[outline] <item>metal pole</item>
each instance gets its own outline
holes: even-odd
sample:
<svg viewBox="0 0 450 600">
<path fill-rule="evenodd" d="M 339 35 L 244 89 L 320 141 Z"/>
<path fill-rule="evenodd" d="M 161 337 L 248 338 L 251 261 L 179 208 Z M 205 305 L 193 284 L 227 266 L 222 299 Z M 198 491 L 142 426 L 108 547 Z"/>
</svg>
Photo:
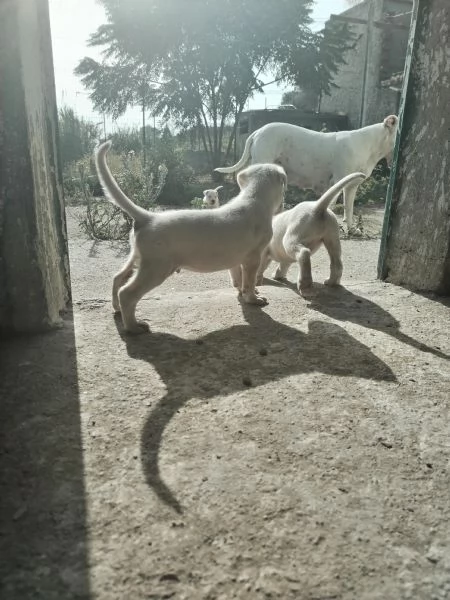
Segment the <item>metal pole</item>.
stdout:
<svg viewBox="0 0 450 600">
<path fill-rule="evenodd" d="M 145 99 L 143 95 L 142 100 L 142 133 L 143 155 L 143 165 L 145 169 L 146 163 L 146 132 L 145 111 Z"/>
<path fill-rule="evenodd" d="M 370 47 L 372 35 L 373 22 L 374 18 L 374 4 L 375 0 L 371 0 L 369 3 L 368 10 L 367 26 L 366 39 L 365 56 L 364 61 L 363 76 L 361 96 L 360 114 L 359 121 L 359 127 L 362 127 L 365 115 L 366 101 L 366 91 L 369 62 Z"/>
</svg>

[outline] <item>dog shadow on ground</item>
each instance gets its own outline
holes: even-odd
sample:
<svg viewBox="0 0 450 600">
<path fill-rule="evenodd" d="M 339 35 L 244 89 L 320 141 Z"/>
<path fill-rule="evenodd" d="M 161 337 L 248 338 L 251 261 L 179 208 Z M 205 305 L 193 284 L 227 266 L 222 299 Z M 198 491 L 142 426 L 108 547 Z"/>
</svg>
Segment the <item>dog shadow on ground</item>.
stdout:
<svg viewBox="0 0 450 600">
<path fill-rule="evenodd" d="M 162 437 L 166 427 L 174 415 L 192 398 L 208 399 L 241 391 L 248 386 L 256 387 L 271 382 L 280 381 L 287 376 L 313 372 L 391 382 L 397 381 L 391 369 L 366 346 L 354 338 L 338 325 L 321 321 L 309 322 L 307 333 L 273 320 L 267 313 L 257 307 L 242 305 L 246 323 L 211 332 L 197 339 L 185 339 L 172 334 L 155 332 L 139 336 L 124 335 L 120 317 L 116 318 L 116 326 L 125 343 L 130 357 L 147 362 L 154 366 L 167 388 L 167 392 L 151 411 L 143 428 L 141 442 L 141 460 L 147 482 L 161 500 L 178 512 L 182 512 L 181 504 L 163 480 L 159 465 L 159 455 Z"/>
<path fill-rule="evenodd" d="M 402 332 L 400 322 L 387 311 L 375 303 L 361 296 L 356 295 L 343 286 L 333 287 L 323 285 L 314 282 L 312 295 L 304 299 L 308 304 L 308 308 L 336 320 L 348 322 L 373 330 L 382 332 L 393 337 L 397 340 L 423 352 L 430 353 L 440 358 L 449 360 L 450 356 L 442 351 L 437 347 L 432 347 L 418 341 Z M 279 281 L 264 278 L 263 285 L 287 287 L 297 292 L 296 284 L 287 280 Z"/>
</svg>

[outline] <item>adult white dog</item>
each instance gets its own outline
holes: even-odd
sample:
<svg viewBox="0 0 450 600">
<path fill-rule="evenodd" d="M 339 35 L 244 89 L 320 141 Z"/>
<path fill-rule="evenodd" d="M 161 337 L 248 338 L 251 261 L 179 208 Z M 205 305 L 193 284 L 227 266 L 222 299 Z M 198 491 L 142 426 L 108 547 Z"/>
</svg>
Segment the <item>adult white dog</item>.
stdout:
<svg viewBox="0 0 450 600">
<path fill-rule="evenodd" d="M 390 114 L 383 122 L 350 131 L 327 133 L 317 132 L 286 123 L 270 123 L 255 131 L 247 138 L 243 154 L 239 162 L 230 167 L 218 168 L 214 170 L 223 173 L 233 173 L 240 170 L 248 164 L 273 162 L 282 165 L 286 172 L 289 184 L 304 188 L 311 188 L 319 194 L 323 193 L 329 186 L 351 173 L 362 172 L 369 176 L 378 162 L 383 158 L 391 161 L 398 124 L 398 117 Z M 358 183 L 352 183 L 344 189 L 344 218 L 350 231 L 353 224 L 353 207 Z"/>
<path fill-rule="evenodd" d="M 141 333 L 149 328 L 146 322 L 136 320 L 135 313 L 137 303 L 145 293 L 158 286 L 179 268 L 199 272 L 211 272 L 229 269 L 233 283 L 239 290 L 239 294 L 246 303 L 263 305 L 268 302 L 255 291 L 256 274 L 260 264 L 262 252 L 270 241 L 272 234 L 272 217 L 281 208 L 287 180 L 283 167 L 273 164 L 253 165 L 238 174 L 238 183 L 241 190 L 238 196 L 225 205 L 214 210 L 176 210 L 157 213 L 147 211 L 136 205 L 123 193 L 107 166 L 106 157 L 112 142 L 106 142 L 99 147 L 95 155 L 98 176 L 108 199 L 121 208 L 134 220 L 134 233 L 130 236 L 131 252 L 124 267 L 114 276 L 112 300 L 114 310 L 121 313 L 125 329 L 132 333 Z"/>
<path fill-rule="evenodd" d="M 319 200 L 302 202 L 293 208 L 275 216 L 273 220 L 273 236 L 269 245 L 263 254 L 256 282 L 261 285 L 264 272 L 272 260 L 277 261 L 279 265 L 273 278 L 281 280 L 285 278 L 289 266 L 294 262 L 298 262 L 299 267 L 297 287 L 301 294 L 307 293 L 312 285 L 311 263 L 310 257 L 323 243 L 330 257 L 330 277 L 324 283 L 328 285 L 339 285 L 342 273 L 341 249 L 338 222 L 333 212 L 327 208 L 332 200 L 344 189 L 346 185 L 359 183 L 365 177 L 365 173 L 353 173 L 343 178 L 329 189 Z"/>
</svg>

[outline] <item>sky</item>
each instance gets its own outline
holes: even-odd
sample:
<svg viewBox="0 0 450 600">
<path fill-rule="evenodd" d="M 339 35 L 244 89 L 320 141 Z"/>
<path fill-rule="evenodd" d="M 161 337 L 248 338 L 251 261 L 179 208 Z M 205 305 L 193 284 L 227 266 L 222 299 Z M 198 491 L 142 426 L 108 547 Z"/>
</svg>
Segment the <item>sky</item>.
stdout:
<svg viewBox="0 0 450 600">
<path fill-rule="evenodd" d="M 101 59 L 99 49 L 88 47 L 87 42 L 90 35 L 102 24 L 106 22 L 105 13 L 99 3 L 95 0 L 49 0 L 50 18 L 52 35 L 53 57 L 58 107 L 65 105 L 72 107 L 78 115 L 89 119 L 97 123 L 102 122 L 102 115 L 94 111 L 89 95 L 78 78 L 73 71 L 82 58 L 89 56 L 97 60 Z M 348 8 L 350 4 L 349 0 L 317 0 L 312 14 L 315 29 L 320 29 L 332 13 L 339 13 Z M 265 87 L 265 93 L 256 95 L 250 100 L 247 108 L 257 109 L 279 105 L 284 88 L 273 85 Z M 113 131 L 119 126 L 139 126 L 142 118 L 140 108 L 128 109 L 126 114 L 115 122 L 106 116 L 106 128 L 108 132 Z"/>
</svg>

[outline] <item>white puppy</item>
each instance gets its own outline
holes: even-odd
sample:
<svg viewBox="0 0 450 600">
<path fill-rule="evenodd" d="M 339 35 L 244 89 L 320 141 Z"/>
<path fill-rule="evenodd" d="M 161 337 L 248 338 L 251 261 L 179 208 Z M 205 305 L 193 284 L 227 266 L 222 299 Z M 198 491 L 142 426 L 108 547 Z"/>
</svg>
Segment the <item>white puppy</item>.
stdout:
<svg viewBox="0 0 450 600">
<path fill-rule="evenodd" d="M 222 184 L 214 189 L 203 190 L 204 197 L 203 195 L 203 208 L 218 208 L 220 205 L 218 190 L 223 188 Z"/>
<path fill-rule="evenodd" d="M 270 123 L 255 131 L 247 138 L 243 154 L 238 163 L 233 166 L 215 170 L 224 173 L 233 173 L 243 168 L 248 164 L 272 162 L 282 165 L 288 177 L 288 183 L 303 188 L 311 188 L 320 195 L 331 185 L 350 173 L 363 172 L 369 176 L 378 162 L 383 158 L 391 161 L 398 125 L 398 117 L 390 114 L 383 122 L 350 131 L 344 131 L 329 133 L 317 132 L 286 123 Z M 353 207 L 358 183 L 344 188 L 344 216 L 348 229 L 352 230 L 353 218 Z"/>
<path fill-rule="evenodd" d="M 135 315 L 136 305 L 145 293 L 158 286 L 179 268 L 200 272 L 211 272 L 229 269 L 232 279 L 244 301 L 248 303 L 262 305 L 267 303 L 266 299 L 258 296 L 255 290 L 256 275 L 264 249 L 270 241 L 272 234 L 272 217 L 281 207 L 287 180 L 285 172 L 280 166 L 267 164 L 255 165 L 241 172 L 238 177 L 238 183 L 241 190 L 238 196 L 225 205 L 213 211 L 185 209 L 151 213 L 136 205 L 122 192 L 107 165 L 105 157 L 112 143 L 108 141 L 99 147 L 95 156 L 98 175 L 108 199 L 124 210 L 134 221 L 134 233 L 131 251 L 125 266 L 114 276 L 112 298 L 114 311 L 121 312 L 125 329 L 135 334 L 148 330 L 147 322 L 137 322 Z M 138 268 L 131 279 L 135 264 Z"/>
<path fill-rule="evenodd" d="M 367 177 L 362 173 L 353 173 L 343 178 L 328 190 L 319 200 L 302 202 L 293 208 L 275 216 L 273 220 L 273 238 L 263 254 L 257 278 L 258 285 L 262 283 L 263 274 L 272 259 L 280 264 L 275 274 L 274 279 L 284 279 L 290 265 L 294 262 L 298 262 L 299 266 L 298 281 L 297 285 L 300 293 L 305 293 L 312 285 L 311 263 L 310 256 L 324 243 L 330 257 L 330 277 L 325 281 L 325 285 L 339 285 L 342 273 L 341 250 L 339 235 L 339 226 L 336 218 L 332 211 L 328 209 L 329 204 L 342 190 L 345 186 Z"/>
</svg>

